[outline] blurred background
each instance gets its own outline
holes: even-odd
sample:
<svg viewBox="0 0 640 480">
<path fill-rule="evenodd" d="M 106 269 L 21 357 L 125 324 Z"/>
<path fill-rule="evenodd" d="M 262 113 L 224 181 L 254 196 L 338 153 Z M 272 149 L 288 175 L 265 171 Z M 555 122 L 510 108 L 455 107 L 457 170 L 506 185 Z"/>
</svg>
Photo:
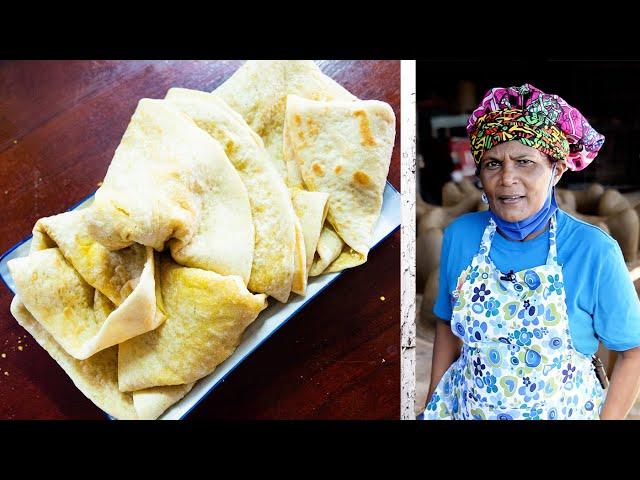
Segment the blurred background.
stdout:
<svg viewBox="0 0 640 480">
<path fill-rule="evenodd" d="M 607 231 L 620 245 L 636 290 L 640 292 L 640 265 L 638 252 L 640 226 L 640 62 L 624 61 L 507 60 L 498 59 L 461 59 L 418 61 L 416 83 L 417 105 L 417 232 L 416 246 L 417 268 L 417 373 L 416 414 L 424 409 L 429 381 L 434 330 L 436 318 L 432 311 L 437 291 L 438 269 L 443 229 L 458 216 L 468 212 L 487 209 L 480 201 L 480 192 L 465 126 L 469 116 L 490 88 L 516 86 L 529 83 L 547 93 L 557 94 L 581 112 L 596 130 L 605 136 L 605 143 L 595 161 L 582 171 L 565 173 L 557 187 L 557 199 L 560 207 L 572 214 Z M 601 346 L 599 353 L 611 373 L 616 356 Z M 640 404 L 632 410 L 629 418 L 640 418 Z"/>
</svg>

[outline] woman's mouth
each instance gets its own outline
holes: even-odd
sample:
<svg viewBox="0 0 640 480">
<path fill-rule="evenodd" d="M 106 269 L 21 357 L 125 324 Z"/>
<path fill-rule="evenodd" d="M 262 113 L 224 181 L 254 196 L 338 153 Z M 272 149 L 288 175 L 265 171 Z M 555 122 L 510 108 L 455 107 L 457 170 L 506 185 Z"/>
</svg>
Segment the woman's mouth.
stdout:
<svg viewBox="0 0 640 480">
<path fill-rule="evenodd" d="M 504 204 L 507 205 L 513 205 L 518 203 L 523 200 L 526 196 L 518 195 L 500 195 L 502 196 L 498 196 L 499 201 Z"/>
</svg>

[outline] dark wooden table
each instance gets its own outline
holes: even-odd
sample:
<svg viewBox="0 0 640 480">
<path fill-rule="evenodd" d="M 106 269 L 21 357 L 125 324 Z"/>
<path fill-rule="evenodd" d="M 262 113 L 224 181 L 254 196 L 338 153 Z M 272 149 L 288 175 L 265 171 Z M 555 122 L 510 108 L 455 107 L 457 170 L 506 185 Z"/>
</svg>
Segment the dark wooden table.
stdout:
<svg viewBox="0 0 640 480">
<path fill-rule="evenodd" d="M 146 97 L 162 99 L 169 88 L 174 86 L 211 91 L 231 75 L 243 61 L 30 61 L 26 62 L 0 62 L 0 254 L 30 234 L 36 219 L 65 211 L 98 188 L 139 99 Z M 398 230 L 371 253 L 367 264 L 346 272 L 251 355 L 189 415 L 189 419 L 398 419 L 400 410 L 400 234 Z M 14 319 L 8 310 L 13 294 L 0 282 L 0 419 L 104 419 L 105 415 L 78 391 L 64 372 Z M 399 190 L 400 176 L 400 61 L 320 61 L 322 70 L 360 98 L 386 100 L 394 109 L 397 119 L 396 141 L 388 179 Z"/>
</svg>

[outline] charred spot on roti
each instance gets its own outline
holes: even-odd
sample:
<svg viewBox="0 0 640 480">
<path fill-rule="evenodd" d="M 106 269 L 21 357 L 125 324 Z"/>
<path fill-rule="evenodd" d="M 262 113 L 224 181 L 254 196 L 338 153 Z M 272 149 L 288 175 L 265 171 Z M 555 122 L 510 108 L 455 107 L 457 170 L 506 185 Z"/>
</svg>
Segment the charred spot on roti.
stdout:
<svg viewBox="0 0 640 480">
<path fill-rule="evenodd" d="M 313 162 L 311 168 L 314 173 L 318 175 L 323 176 L 324 174 L 324 170 L 320 164 L 316 162 Z"/>
<path fill-rule="evenodd" d="M 338 174 L 342 172 L 343 168 L 341 165 L 337 165 L 334 170 L 336 174 Z"/>
<path fill-rule="evenodd" d="M 299 126 L 301 123 L 301 118 L 299 114 L 294 114 L 293 118 L 296 125 Z"/>
<path fill-rule="evenodd" d="M 318 135 L 319 127 L 317 122 L 311 118 L 307 118 L 306 122 L 308 129 L 308 135 L 312 137 L 314 137 Z"/>
<path fill-rule="evenodd" d="M 364 172 L 360 171 L 356 171 L 353 175 L 353 180 L 358 184 L 362 186 L 367 186 L 371 184 L 371 180 L 369 176 Z"/>
<path fill-rule="evenodd" d="M 359 126 L 361 137 L 361 144 L 364 146 L 373 146 L 377 145 L 374 137 L 371 131 L 369 121 L 367 114 L 364 110 L 357 110 L 352 113 L 359 119 Z"/>
<path fill-rule="evenodd" d="M 248 166 L 247 159 L 240 154 L 242 149 L 240 145 L 236 143 L 231 139 L 227 139 L 224 146 L 225 153 L 229 159 L 233 158 L 233 164 L 236 170 L 240 172 L 244 172 Z"/>
<path fill-rule="evenodd" d="M 228 156 L 236 151 L 237 151 L 237 147 L 235 143 L 230 139 L 228 139 L 225 145 L 225 152 Z"/>
<path fill-rule="evenodd" d="M 205 191 L 205 187 L 201 182 L 195 181 L 197 182 L 193 182 L 192 187 L 193 192 L 197 194 L 203 194 Z"/>
</svg>

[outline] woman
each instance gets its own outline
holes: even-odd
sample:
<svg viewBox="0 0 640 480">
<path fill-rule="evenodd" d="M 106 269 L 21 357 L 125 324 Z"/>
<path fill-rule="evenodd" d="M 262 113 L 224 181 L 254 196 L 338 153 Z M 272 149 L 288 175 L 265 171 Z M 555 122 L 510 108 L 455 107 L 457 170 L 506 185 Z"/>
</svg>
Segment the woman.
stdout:
<svg viewBox="0 0 640 480">
<path fill-rule="evenodd" d="M 640 388 L 640 304 L 617 242 L 601 230 L 558 210 L 553 188 L 567 169 L 577 171 L 589 166 L 604 142 L 604 137 L 596 132 L 576 109 L 557 96 L 547 94 L 528 84 L 518 87 L 491 89 L 469 119 L 467 127 L 478 174 L 483 186 L 483 201 L 489 204 L 489 211 L 463 215 L 445 229 L 440 266 L 439 292 L 433 312 L 443 320 L 437 322 L 428 402 L 424 414 L 424 419 L 623 419 L 632 406 Z M 619 354 L 605 399 L 605 381 L 599 381 L 593 361 L 599 341 Z"/>
</svg>

